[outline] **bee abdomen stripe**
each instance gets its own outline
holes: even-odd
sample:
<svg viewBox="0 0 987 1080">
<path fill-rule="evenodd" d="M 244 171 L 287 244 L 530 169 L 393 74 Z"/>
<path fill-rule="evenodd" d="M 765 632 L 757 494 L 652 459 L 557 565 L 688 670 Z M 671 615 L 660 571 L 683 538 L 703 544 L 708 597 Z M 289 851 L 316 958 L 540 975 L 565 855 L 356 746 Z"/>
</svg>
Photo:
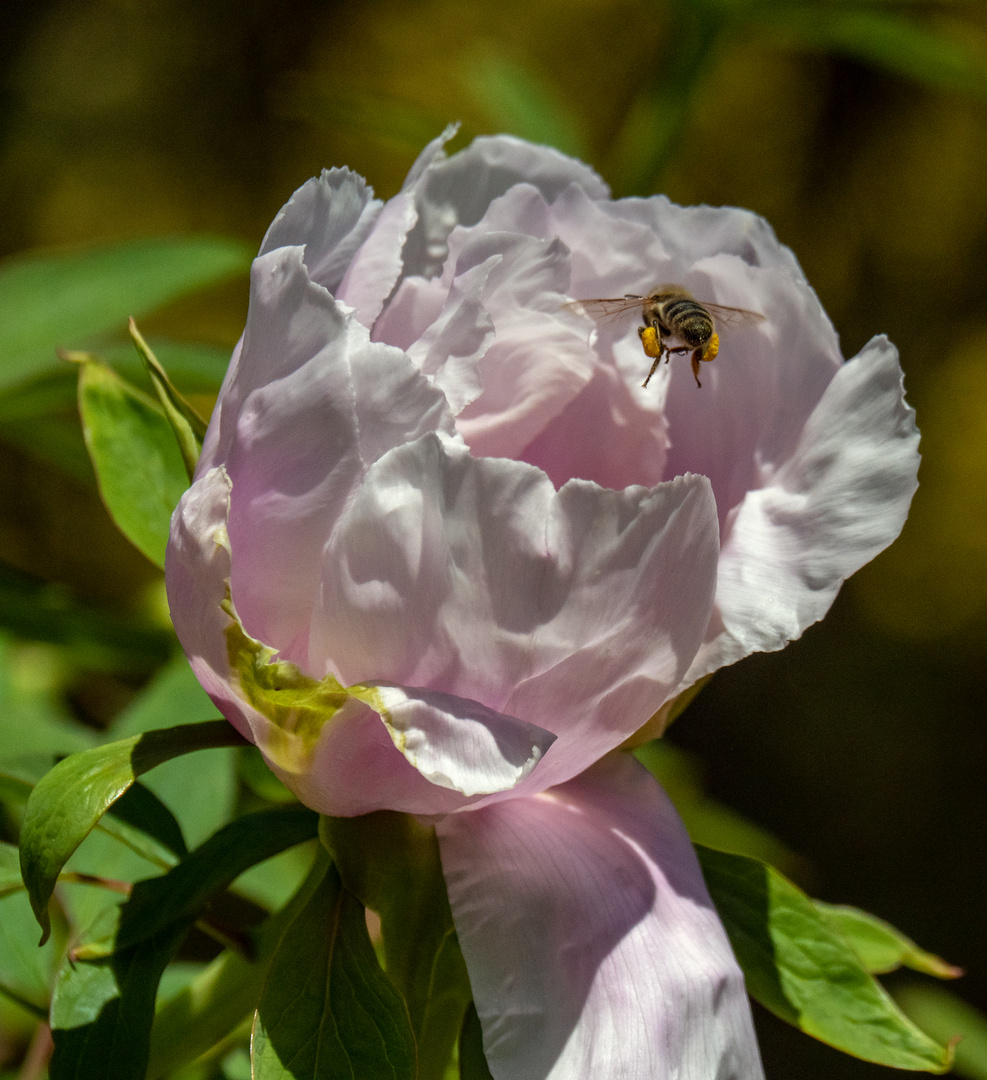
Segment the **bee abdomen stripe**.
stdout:
<svg viewBox="0 0 987 1080">
<path fill-rule="evenodd" d="M 690 318 L 699 318 L 707 322 L 711 321 L 708 312 L 695 301 L 688 299 L 676 299 L 665 304 L 663 313 L 669 320 L 680 322 Z"/>
</svg>

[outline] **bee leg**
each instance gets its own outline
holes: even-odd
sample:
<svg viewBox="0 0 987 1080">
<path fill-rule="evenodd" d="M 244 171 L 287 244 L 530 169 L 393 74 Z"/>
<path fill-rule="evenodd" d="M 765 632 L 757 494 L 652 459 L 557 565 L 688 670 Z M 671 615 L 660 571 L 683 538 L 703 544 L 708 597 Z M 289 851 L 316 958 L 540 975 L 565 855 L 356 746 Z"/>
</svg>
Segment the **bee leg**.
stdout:
<svg viewBox="0 0 987 1080">
<path fill-rule="evenodd" d="M 699 366 L 700 362 L 711 362 L 716 358 L 719 348 L 719 340 L 718 335 L 714 333 L 710 338 L 705 345 L 695 349 L 692 354 L 691 364 L 694 376 L 697 383 L 697 387 L 701 387 L 701 383 L 699 379 Z"/>
<path fill-rule="evenodd" d="M 638 330 L 644 353 L 654 361 L 642 386 L 646 388 L 651 378 L 657 369 L 663 357 L 668 358 L 667 350 L 654 325 L 640 326 Z"/>
</svg>

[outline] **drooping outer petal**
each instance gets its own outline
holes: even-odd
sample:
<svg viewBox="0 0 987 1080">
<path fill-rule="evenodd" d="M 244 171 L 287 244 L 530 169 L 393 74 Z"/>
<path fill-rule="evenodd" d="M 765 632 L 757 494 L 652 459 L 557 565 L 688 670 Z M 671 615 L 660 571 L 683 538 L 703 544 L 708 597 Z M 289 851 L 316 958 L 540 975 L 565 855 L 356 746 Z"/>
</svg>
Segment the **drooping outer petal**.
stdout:
<svg viewBox="0 0 987 1080">
<path fill-rule="evenodd" d="M 714 614 L 703 647 L 690 668 L 685 685 L 754 651 L 778 650 L 825 614 L 844 580 L 891 543 L 902 529 L 917 482 L 919 436 L 912 411 L 905 402 L 897 352 L 887 339 L 879 336 L 837 371 L 805 425 L 796 448 L 761 486 L 747 493 L 724 530 Z"/>
<path fill-rule="evenodd" d="M 760 1080 L 762 1074 L 743 978 L 707 892 L 687 833 L 666 795 L 650 775 L 631 758 L 616 753 L 571 782 L 543 793 L 445 817 L 437 826 L 441 855 L 456 927 L 483 1028 L 485 1053 L 496 1080 Z"/>
</svg>

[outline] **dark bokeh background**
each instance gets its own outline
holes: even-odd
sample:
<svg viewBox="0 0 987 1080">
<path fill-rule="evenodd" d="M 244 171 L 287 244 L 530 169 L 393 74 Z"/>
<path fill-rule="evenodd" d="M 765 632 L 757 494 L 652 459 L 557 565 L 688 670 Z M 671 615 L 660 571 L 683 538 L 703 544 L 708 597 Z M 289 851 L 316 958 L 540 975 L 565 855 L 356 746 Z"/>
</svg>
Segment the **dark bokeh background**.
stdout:
<svg viewBox="0 0 987 1080">
<path fill-rule="evenodd" d="M 822 899 L 854 903 L 884 916 L 923 945 L 968 969 L 957 992 L 987 1009 L 987 941 L 980 927 L 985 904 L 987 599 L 987 18 L 981 5 L 877 2 L 874 9 L 913 21 L 946 43 L 940 56 L 912 57 L 908 39 L 855 39 L 838 20 L 861 4 L 807 4 L 821 19 L 808 29 L 769 19 L 724 24 L 717 37 L 706 32 L 723 11 L 759 5 L 615 0 L 503 0 L 465 4 L 451 0 L 236 0 L 6 0 L 0 37 L 0 256 L 43 246 L 196 231 L 238 236 L 256 244 L 286 195 L 325 165 L 350 164 L 386 196 L 394 193 L 419 148 L 451 119 L 463 121 L 463 136 L 506 129 L 553 139 L 599 168 L 619 193 L 664 191 L 677 201 L 739 204 L 764 214 L 801 261 L 852 356 L 874 332 L 887 332 L 901 350 L 907 389 L 923 431 L 921 485 L 902 539 L 847 584 L 828 618 L 781 654 L 757 656 L 719 674 L 672 729 L 670 739 L 700 755 L 712 794 L 744 812 L 807 859 L 803 883 Z M 89 484 L 0 433 L 0 561 L 71 589 L 84 601 L 127 613 L 154 592 L 157 573 L 117 534 Z M 883 1071 L 839 1055 L 758 1013 L 769 1080 L 876 1077 Z M 171 308 L 148 324 L 173 334 L 232 346 L 243 324 L 247 285 L 242 280 Z M 98 725 L 126 702 L 146 673 L 88 673 L 68 679 L 64 688 L 78 717 Z"/>
</svg>

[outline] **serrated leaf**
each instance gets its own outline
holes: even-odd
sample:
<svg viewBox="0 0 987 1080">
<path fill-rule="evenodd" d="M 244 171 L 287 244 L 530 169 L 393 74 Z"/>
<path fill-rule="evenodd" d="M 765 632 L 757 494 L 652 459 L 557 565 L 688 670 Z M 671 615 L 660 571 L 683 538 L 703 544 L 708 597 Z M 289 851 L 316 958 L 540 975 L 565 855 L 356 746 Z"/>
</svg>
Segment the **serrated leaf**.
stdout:
<svg viewBox="0 0 987 1080">
<path fill-rule="evenodd" d="M 225 720 L 202 724 L 183 725 L 162 731 L 150 732 L 76 754 L 60 762 L 38 782 L 28 800 L 20 834 L 21 868 L 35 914 L 43 931 L 42 942 L 47 938 L 49 927 L 47 905 L 59 873 L 69 857 L 106 811 L 132 784 L 137 777 L 169 759 L 195 750 L 220 746 L 241 745 L 244 741 Z"/>
<path fill-rule="evenodd" d="M 129 241 L 75 252 L 36 254 L 11 260 L 0 268 L 0 309 L 5 313 L 0 323 L 0 386 L 12 385 L 55 363 L 55 350 L 59 347 L 78 347 L 101 332 L 123 328 L 129 316 L 139 317 L 176 298 L 248 270 L 252 252 L 237 241 L 206 237 L 176 237 Z"/>
<path fill-rule="evenodd" d="M 52 1001 L 51 1018 L 55 1047 L 50 1070 L 51 1080 L 96 1076 L 110 1080 L 129 1080 L 146 1075 L 157 985 L 163 972 L 196 919 L 202 915 L 208 904 L 251 864 L 315 836 L 318 818 L 312 811 L 294 808 L 250 814 L 226 826 L 164 876 L 137 882 L 127 902 L 107 914 L 102 924 L 77 946 L 60 971 Z"/>
<path fill-rule="evenodd" d="M 159 406 L 144 394 L 124 381 L 106 365 L 90 359 L 81 364 L 79 375 L 79 407 L 86 444 L 96 474 L 101 496 L 113 520 L 128 539 L 152 562 L 163 568 L 171 515 L 188 484 L 188 477 L 171 426 Z"/>
<path fill-rule="evenodd" d="M 903 966 L 939 978 L 956 978 L 963 974 L 962 970 L 921 948 L 890 924 L 858 908 L 842 905 L 832 905 L 815 900 L 815 906 L 856 952 L 868 971 L 873 974 L 881 974 L 893 971 Z"/>
<path fill-rule="evenodd" d="M 254 1080 L 414 1080 L 416 1073 L 415 1042 L 404 999 L 379 967 L 368 934 L 362 905 L 342 886 L 336 870 L 323 855 L 324 877 L 303 909 L 287 929 L 273 957 L 255 1019 L 252 1041 L 252 1060 Z"/>
<path fill-rule="evenodd" d="M 441 1080 L 471 995 L 467 971 L 456 937 L 434 828 L 402 813 L 381 811 L 354 818 L 323 818 L 320 827 L 323 841 L 331 852 L 345 887 L 380 916 L 386 970 L 405 999 L 418 1047 L 419 1080 Z"/>
<path fill-rule="evenodd" d="M 751 995 L 774 1014 L 808 1034 L 853 1056 L 895 1068 L 943 1073 L 950 1069 L 952 1054 L 915 1026 L 867 971 L 856 954 L 804 893 L 771 867 L 756 860 L 695 845 L 706 881 L 743 972 Z"/>
</svg>

